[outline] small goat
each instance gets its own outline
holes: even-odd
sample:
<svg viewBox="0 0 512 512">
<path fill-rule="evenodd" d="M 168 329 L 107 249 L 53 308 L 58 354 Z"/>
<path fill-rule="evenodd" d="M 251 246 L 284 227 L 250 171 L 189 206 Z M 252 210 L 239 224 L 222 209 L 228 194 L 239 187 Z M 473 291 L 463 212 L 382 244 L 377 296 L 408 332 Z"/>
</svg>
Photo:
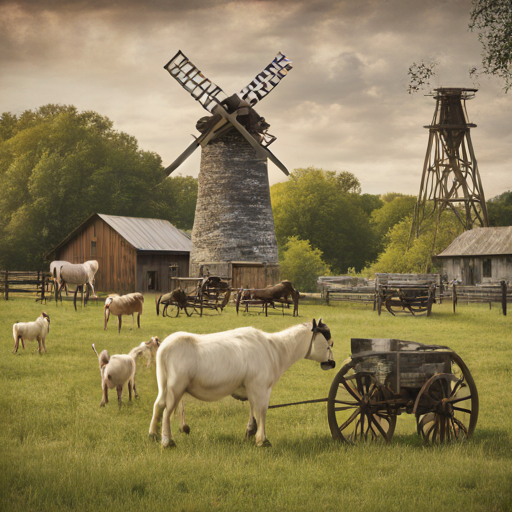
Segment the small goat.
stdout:
<svg viewBox="0 0 512 512">
<path fill-rule="evenodd" d="M 130 403 L 132 399 L 132 387 L 136 398 L 138 398 L 135 383 L 136 362 L 133 356 L 129 354 L 117 354 L 110 357 L 107 350 L 103 350 L 99 356 L 93 343 L 92 348 L 98 357 L 101 377 L 102 393 L 102 399 L 100 405 L 103 408 L 108 401 L 108 389 L 112 389 L 116 388 L 118 397 L 118 404 L 120 409 L 122 402 L 122 394 L 125 383 L 128 382 L 129 399 Z"/>
<path fill-rule="evenodd" d="M 116 316 L 118 316 L 119 322 L 119 327 L 118 332 L 120 333 L 122 322 L 122 315 L 132 315 L 132 329 L 134 322 L 134 313 L 138 313 L 137 320 L 138 327 L 140 328 L 140 316 L 143 311 L 144 298 L 142 294 L 138 292 L 121 296 L 114 294 L 108 296 L 105 302 L 105 317 L 104 330 L 106 330 L 108 321 L 111 313 Z"/>
<path fill-rule="evenodd" d="M 156 358 L 156 354 L 160 344 L 159 338 L 155 336 L 151 338 L 151 340 L 142 343 L 137 347 L 131 350 L 129 354 L 136 360 L 139 358 L 144 358 L 146 363 L 146 367 L 150 367 L 152 363 Z"/>
<path fill-rule="evenodd" d="M 37 339 L 39 347 L 38 351 L 41 355 L 41 347 L 45 353 L 46 352 L 45 341 L 46 337 L 49 332 L 50 324 L 50 317 L 44 312 L 33 322 L 26 322 L 14 323 L 13 328 L 14 346 L 13 353 L 17 353 L 19 345 L 20 338 L 21 340 L 23 350 L 25 347 L 24 340 L 31 341 Z"/>
</svg>

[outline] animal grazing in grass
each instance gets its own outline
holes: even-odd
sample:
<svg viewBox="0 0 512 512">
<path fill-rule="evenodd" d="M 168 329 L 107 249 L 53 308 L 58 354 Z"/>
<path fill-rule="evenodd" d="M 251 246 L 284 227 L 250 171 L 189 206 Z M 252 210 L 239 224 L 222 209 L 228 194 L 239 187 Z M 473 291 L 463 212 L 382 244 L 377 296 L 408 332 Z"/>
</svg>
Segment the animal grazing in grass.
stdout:
<svg viewBox="0 0 512 512">
<path fill-rule="evenodd" d="M 288 302 L 288 298 L 291 297 L 294 305 L 293 316 L 298 316 L 298 303 L 300 295 L 298 291 L 294 289 L 292 284 L 289 280 L 285 280 L 278 284 L 265 287 L 267 288 L 259 289 L 247 289 L 240 292 L 240 300 L 253 300 L 262 301 L 263 304 L 272 305 L 276 302 L 287 304 Z"/>
<path fill-rule="evenodd" d="M 143 342 L 137 347 L 133 349 L 130 353 L 131 355 L 133 352 L 134 359 L 137 361 L 138 358 L 143 358 L 146 363 L 146 367 L 150 367 L 152 363 L 156 358 L 156 354 L 160 344 L 159 338 L 155 336 L 148 341 Z"/>
<path fill-rule="evenodd" d="M 157 353 L 157 377 L 159 392 L 155 402 L 149 434 L 152 439 L 157 439 L 158 424 L 162 421 L 162 447 L 176 446 L 171 433 L 170 417 L 185 393 L 204 401 L 214 401 L 230 395 L 241 400 L 249 399 L 250 415 L 246 431 L 246 439 L 255 436 L 257 446 L 271 446 L 265 434 L 265 419 L 272 389 L 284 372 L 297 361 L 304 358 L 320 362 L 323 369 L 334 368 L 331 335 L 328 326 L 321 321 L 314 321 L 294 326 L 278 333 L 267 333 L 251 327 L 246 327 L 224 332 L 200 335 L 183 332 L 173 333 L 163 341 Z"/>
<path fill-rule="evenodd" d="M 41 355 L 42 351 L 46 352 L 45 341 L 46 337 L 49 332 L 50 324 L 50 317 L 44 311 L 34 322 L 20 322 L 13 325 L 14 346 L 13 353 L 17 353 L 19 345 L 19 341 L 21 340 L 22 348 L 25 349 L 24 341 L 38 340 L 38 351 Z"/>
<path fill-rule="evenodd" d="M 144 296 L 139 292 L 121 295 L 115 294 L 109 295 L 105 301 L 104 311 L 105 309 L 105 317 L 104 330 L 106 330 L 110 314 L 118 316 L 119 323 L 118 332 L 120 333 L 122 322 L 122 315 L 132 315 L 132 329 L 134 324 L 134 314 L 137 313 L 137 324 L 140 329 L 140 316 L 143 312 Z"/>
<path fill-rule="evenodd" d="M 55 300 L 58 301 L 59 294 L 61 296 L 62 288 L 68 284 L 73 284 L 77 285 L 74 296 L 74 304 L 75 310 L 77 310 L 76 301 L 78 290 L 86 286 L 86 296 L 85 300 L 87 303 L 89 288 L 91 288 L 93 297 L 96 297 L 94 289 L 94 278 L 99 266 L 97 260 L 89 260 L 84 263 L 76 264 L 66 263 L 60 266 L 60 268 L 55 267 L 53 270 L 53 274 L 55 282 Z"/>
</svg>

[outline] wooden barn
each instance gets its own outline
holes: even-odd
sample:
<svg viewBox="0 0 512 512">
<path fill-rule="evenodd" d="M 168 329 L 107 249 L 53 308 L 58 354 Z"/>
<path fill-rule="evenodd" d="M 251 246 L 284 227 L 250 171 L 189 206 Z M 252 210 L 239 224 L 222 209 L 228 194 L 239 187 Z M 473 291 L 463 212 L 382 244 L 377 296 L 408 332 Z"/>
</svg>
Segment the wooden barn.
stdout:
<svg viewBox="0 0 512 512">
<path fill-rule="evenodd" d="M 443 262 L 443 273 L 447 275 L 448 281 L 456 280 L 460 281 L 462 285 L 471 285 L 493 283 L 497 283 L 503 280 L 512 283 L 512 226 L 502 227 L 476 228 L 465 232 L 454 240 L 437 258 Z"/>
<path fill-rule="evenodd" d="M 95 289 L 99 291 L 123 294 L 137 291 L 144 292 L 170 292 L 170 277 L 187 277 L 189 273 L 189 263 L 192 246 L 189 237 L 166 220 L 116 216 L 100 214 L 93 214 L 64 239 L 47 257 L 51 260 L 63 260 L 72 263 L 81 263 L 88 260 L 97 260 L 100 265 L 95 279 Z"/>
</svg>

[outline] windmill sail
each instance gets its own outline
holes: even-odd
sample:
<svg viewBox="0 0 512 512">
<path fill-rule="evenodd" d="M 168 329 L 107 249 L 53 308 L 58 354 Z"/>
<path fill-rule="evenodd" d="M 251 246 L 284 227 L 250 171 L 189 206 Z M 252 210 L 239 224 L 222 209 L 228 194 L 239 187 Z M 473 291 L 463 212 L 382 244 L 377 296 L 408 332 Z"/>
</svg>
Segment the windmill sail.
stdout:
<svg viewBox="0 0 512 512">
<path fill-rule="evenodd" d="M 272 91 L 275 86 L 285 77 L 292 68 L 291 60 L 289 60 L 286 56 L 279 52 L 272 62 L 260 73 L 258 74 L 250 84 L 242 89 L 237 95 L 240 99 L 248 101 L 251 106 L 253 106 L 259 101 Z"/>
<path fill-rule="evenodd" d="M 180 51 L 163 67 L 180 83 L 185 90 L 186 90 L 210 113 L 216 105 L 225 100 L 227 96 L 222 89 L 205 77 L 197 67 Z"/>
</svg>

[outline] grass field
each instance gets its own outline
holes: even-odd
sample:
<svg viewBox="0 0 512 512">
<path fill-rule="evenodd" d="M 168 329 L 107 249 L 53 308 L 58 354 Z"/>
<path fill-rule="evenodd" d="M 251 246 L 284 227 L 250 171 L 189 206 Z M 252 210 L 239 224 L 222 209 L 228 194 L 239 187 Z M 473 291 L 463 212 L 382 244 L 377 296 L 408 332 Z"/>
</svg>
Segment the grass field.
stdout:
<svg viewBox="0 0 512 512">
<path fill-rule="evenodd" d="M 231 306 L 221 315 L 168 318 L 156 317 L 153 297 L 148 294 L 140 329 L 129 330 L 131 319 L 125 319 L 121 334 L 117 334 L 117 319 L 112 317 L 107 331 L 103 331 L 103 309 L 101 303 L 74 311 L 72 303 L 40 305 L 28 299 L 0 300 L 0 329 L 3 355 L 0 361 L 0 511 L 133 511 L 206 511 L 210 510 L 263 511 L 485 511 L 512 510 L 512 316 L 503 317 L 498 307 L 460 305 L 455 316 L 448 304 L 434 307 L 432 317 L 380 315 L 361 305 L 301 305 L 299 320 L 281 314 L 238 316 Z M 180 434 L 176 418 L 171 421 L 177 449 L 164 450 L 147 439 L 157 387 L 154 369 L 139 368 L 136 379 L 140 398 L 129 405 L 126 389 L 121 411 L 114 392 L 106 408 L 100 408 L 101 393 L 98 363 L 90 344 L 113 353 L 125 353 L 154 334 L 164 338 L 178 329 L 205 334 L 250 324 L 267 331 L 276 331 L 321 316 L 332 330 L 337 369 L 324 373 L 315 362 L 302 360 L 286 372 L 272 393 L 271 404 L 326 397 L 333 378 L 350 352 L 350 337 L 389 337 L 450 346 L 462 356 L 474 378 L 480 395 L 480 415 L 473 440 L 460 444 L 425 448 L 416 434 L 414 416 L 401 414 L 390 446 L 375 444 L 352 447 L 333 442 L 329 430 L 325 403 L 270 410 L 267 416 L 267 435 L 274 447 L 264 450 L 244 441 L 249 405 L 229 398 L 208 404 L 190 398 L 186 403 L 190 435 Z M 44 310 L 51 316 L 51 329 L 46 342 L 48 353 L 41 356 L 34 352 L 38 342 L 29 342 L 28 348 L 13 355 L 12 323 L 33 320 Z"/>
</svg>

